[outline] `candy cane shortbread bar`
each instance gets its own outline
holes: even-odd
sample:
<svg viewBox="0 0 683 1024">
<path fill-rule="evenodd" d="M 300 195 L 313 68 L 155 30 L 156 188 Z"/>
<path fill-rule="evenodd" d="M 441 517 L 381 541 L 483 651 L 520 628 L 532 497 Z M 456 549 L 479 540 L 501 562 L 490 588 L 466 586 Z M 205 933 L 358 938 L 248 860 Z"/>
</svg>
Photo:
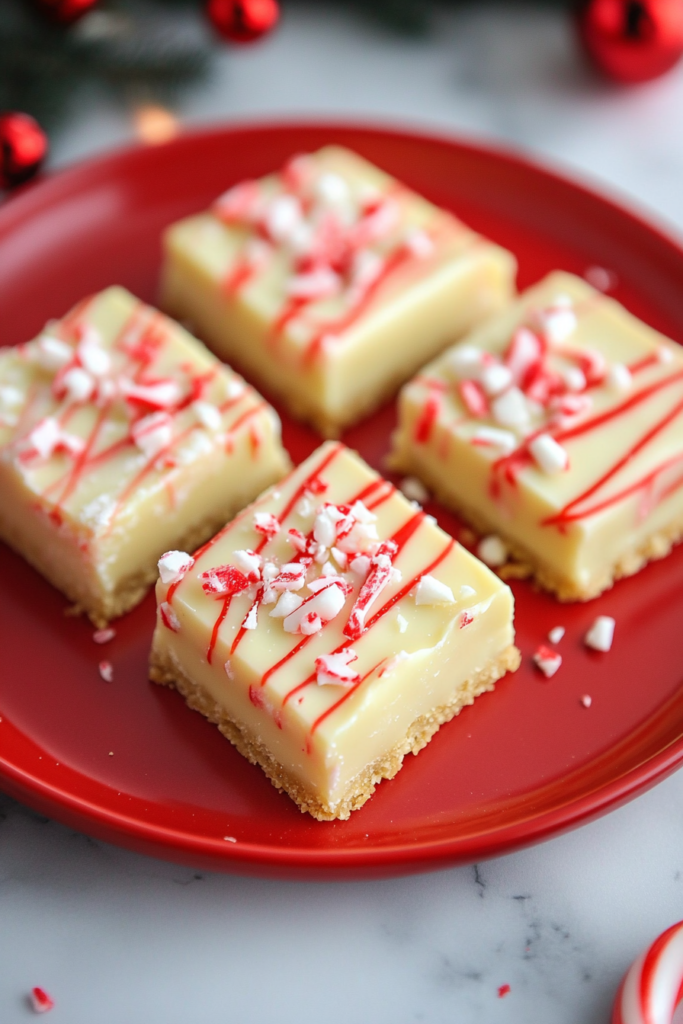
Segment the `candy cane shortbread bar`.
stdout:
<svg viewBox="0 0 683 1024">
<path fill-rule="evenodd" d="M 344 427 L 367 414 L 430 358 L 508 300 L 513 289 L 515 259 L 510 253 L 491 243 L 351 151 L 330 146 L 313 154 L 294 158 L 279 173 L 232 187 L 205 212 L 176 223 L 166 232 L 162 303 L 173 315 L 189 319 L 217 353 L 237 365 L 269 393 L 280 396 L 293 414 L 310 420 L 327 436 L 337 436 Z"/>
<path fill-rule="evenodd" d="M 61 320 L 50 322 L 34 341 L 0 352 L 0 535 L 100 625 L 136 604 L 157 575 L 157 557 L 171 546 L 195 546 L 291 467 L 281 444 L 279 419 L 260 396 L 181 327 L 116 286 L 83 301 Z"/>
<path fill-rule="evenodd" d="M 508 587 L 340 442 L 327 442 L 280 484 L 267 492 L 192 557 L 176 550 L 159 560 L 158 615 L 151 657 L 151 678 L 178 688 L 190 705 L 211 719 L 244 756 L 261 767 L 274 784 L 317 819 L 347 818 L 370 797 L 381 778 L 393 778 L 409 750 L 417 754 L 443 724 L 520 663 L 513 641 L 513 599 Z"/>
<path fill-rule="evenodd" d="M 638 571 L 650 559 L 664 556 L 683 533 L 683 350 L 575 276 L 556 272 L 528 291 L 510 308 L 429 365 L 401 392 L 400 424 L 394 440 L 394 463 L 421 478 L 444 502 L 459 511 L 479 529 L 503 536 L 514 555 L 531 568 L 538 582 L 565 600 L 586 600 L 597 596 L 618 578 Z"/>
</svg>

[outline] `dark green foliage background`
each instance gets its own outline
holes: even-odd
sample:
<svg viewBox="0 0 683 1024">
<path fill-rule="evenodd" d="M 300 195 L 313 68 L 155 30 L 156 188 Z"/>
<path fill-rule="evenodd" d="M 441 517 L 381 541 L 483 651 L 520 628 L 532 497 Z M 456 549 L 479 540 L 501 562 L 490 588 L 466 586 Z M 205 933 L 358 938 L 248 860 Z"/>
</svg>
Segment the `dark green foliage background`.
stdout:
<svg viewBox="0 0 683 1024">
<path fill-rule="evenodd" d="M 0 0 L 0 111 L 19 110 L 32 114 L 50 131 L 69 110 L 70 101 L 82 90 L 105 89 L 125 103 L 148 101 L 171 101 L 178 90 L 202 79 L 210 70 L 212 55 L 223 46 L 202 15 L 202 0 L 100 0 L 92 12 L 69 28 L 49 24 L 34 0 Z M 428 35 L 438 8 L 455 7 L 465 0 L 322 0 L 330 8 L 345 6 L 358 16 L 384 25 L 388 30 L 406 35 Z M 536 6 L 568 6 L 571 0 L 535 0 Z M 527 14 L 534 0 L 521 4 L 508 0 L 508 4 Z M 296 4 L 296 0 L 283 0 L 283 19 Z M 482 4 L 487 0 L 468 0 Z"/>
</svg>

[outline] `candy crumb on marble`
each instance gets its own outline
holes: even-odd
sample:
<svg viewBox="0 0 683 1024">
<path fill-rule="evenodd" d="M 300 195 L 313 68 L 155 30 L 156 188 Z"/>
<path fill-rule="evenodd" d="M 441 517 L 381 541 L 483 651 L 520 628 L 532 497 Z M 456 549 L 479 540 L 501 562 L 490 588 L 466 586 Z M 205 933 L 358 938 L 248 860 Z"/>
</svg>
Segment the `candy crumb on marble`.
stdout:
<svg viewBox="0 0 683 1024">
<path fill-rule="evenodd" d="M 610 651 L 613 641 L 615 626 L 615 622 L 614 618 L 607 616 L 598 616 L 584 637 L 584 641 L 585 645 L 597 651 L 604 652 Z"/>
<path fill-rule="evenodd" d="M 54 1001 L 48 993 L 42 987 L 35 987 L 31 989 L 30 1000 L 32 1008 L 35 1013 L 44 1013 L 49 1011 L 54 1008 Z"/>
<path fill-rule="evenodd" d="M 551 629 L 548 634 L 548 639 L 550 643 L 556 644 L 561 641 L 565 634 L 565 627 L 561 626 L 556 626 Z"/>
<path fill-rule="evenodd" d="M 562 658 L 559 653 L 542 644 L 538 648 L 533 656 L 533 660 L 538 669 L 541 671 L 546 678 L 551 678 L 558 670 L 562 663 Z"/>
<path fill-rule="evenodd" d="M 586 694 L 580 698 L 580 702 L 585 708 L 589 708 L 592 704 L 592 697 Z"/>
<path fill-rule="evenodd" d="M 503 998 L 508 995 L 511 991 L 511 986 L 506 983 L 498 987 L 497 993 L 499 998 Z"/>
<path fill-rule="evenodd" d="M 105 628 L 94 631 L 92 638 L 96 644 L 104 644 L 110 642 L 116 635 L 116 630 L 110 627 L 109 628 Z"/>
<path fill-rule="evenodd" d="M 476 553 L 479 558 L 488 566 L 494 568 L 501 567 L 507 561 L 508 555 L 508 551 L 507 547 L 500 537 L 496 535 L 491 535 L 482 539 L 477 546 Z"/>
<path fill-rule="evenodd" d="M 100 676 L 105 682 L 113 682 L 113 667 L 110 661 L 102 660 L 99 664 L 98 668 Z"/>
<path fill-rule="evenodd" d="M 412 501 L 416 501 L 423 506 L 429 499 L 430 495 L 426 488 L 418 478 L 411 476 L 407 476 L 399 483 L 399 488 L 406 498 Z"/>
</svg>

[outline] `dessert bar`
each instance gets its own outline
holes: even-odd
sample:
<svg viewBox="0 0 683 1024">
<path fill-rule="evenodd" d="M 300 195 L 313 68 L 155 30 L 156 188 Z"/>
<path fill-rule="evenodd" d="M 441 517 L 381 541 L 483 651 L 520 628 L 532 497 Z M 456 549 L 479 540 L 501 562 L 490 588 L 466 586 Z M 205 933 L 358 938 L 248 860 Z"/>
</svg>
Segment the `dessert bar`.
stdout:
<svg viewBox="0 0 683 1024">
<path fill-rule="evenodd" d="M 80 303 L 61 320 L 50 322 L 35 340 L 0 353 L 0 535 L 100 626 L 136 604 L 157 575 L 157 559 L 169 546 L 195 547 L 265 488 L 286 473 L 291 466 L 281 444 L 279 419 L 258 394 L 179 326 L 120 287 L 112 287 Z"/>
<path fill-rule="evenodd" d="M 177 688 L 191 706 L 206 715 L 249 761 L 259 765 L 274 784 L 317 819 L 347 818 L 370 797 L 379 781 L 396 775 L 406 753 L 420 751 L 440 727 L 520 662 L 513 640 L 513 598 L 506 585 L 340 442 L 327 442 L 283 481 L 266 492 L 193 556 L 175 550 L 162 556 L 157 587 L 158 616 L 151 657 L 151 678 Z"/>
<path fill-rule="evenodd" d="M 293 415 L 310 420 L 325 436 L 337 436 L 344 427 L 372 411 L 427 360 L 510 299 L 516 266 L 514 256 L 478 235 L 354 153 L 338 147 L 330 147 L 291 159 L 280 173 L 236 185 L 215 201 L 211 209 L 176 223 L 166 233 L 161 305 L 176 317 L 188 319 L 220 356 L 235 364 L 268 393 L 281 397 Z"/>
<path fill-rule="evenodd" d="M 481 531 L 502 536 L 514 556 L 533 572 L 538 582 L 564 600 L 587 600 L 606 590 L 617 578 L 637 572 L 649 559 L 665 556 L 683 532 L 683 350 L 629 313 L 623 306 L 572 275 L 556 272 L 528 291 L 514 304 L 422 370 L 400 395 L 400 424 L 394 440 L 393 464 L 416 476 Z"/>
</svg>

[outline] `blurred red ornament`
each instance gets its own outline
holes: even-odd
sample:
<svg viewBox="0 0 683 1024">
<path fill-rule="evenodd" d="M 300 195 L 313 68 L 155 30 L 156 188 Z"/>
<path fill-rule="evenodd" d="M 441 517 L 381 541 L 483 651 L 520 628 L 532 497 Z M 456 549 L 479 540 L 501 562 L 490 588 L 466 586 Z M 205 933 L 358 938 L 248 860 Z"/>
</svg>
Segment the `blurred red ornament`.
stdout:
<svg viewBox="0 0 683 1024">
<path fill-rule="evenodd" d="M 675 65 L 683 53 L 683 0 L 586 0 L 579 6 L 578 21 L 580 36 L 590 57 L 599 70 L 614 80 L 624 83 L 643 82 L 660 76 Z"/>
<path fill-rule="evenodd" d="M 228 41 L 241 44 L 254 42 L 274 28 L 279 18 L 280 12 L 277 0 L 208 0 L 206 10 L 208 18 L 218 33 Z"/>
<path fill-rule="evenodd" d="M 49 21 L 63 25 L 70 25 L 90 11 L 99 0 L 34 0 L 35 5 Z"/>
<path fill-rule="evenodd" d="M 36 121 L 30 116 L 23 113 L 13 112 L 0 115 L 0 189 L 8 189 L 27 181 L 36 174 L 47 154 L 48 148 L 47 137 Z"/>
</svg>

